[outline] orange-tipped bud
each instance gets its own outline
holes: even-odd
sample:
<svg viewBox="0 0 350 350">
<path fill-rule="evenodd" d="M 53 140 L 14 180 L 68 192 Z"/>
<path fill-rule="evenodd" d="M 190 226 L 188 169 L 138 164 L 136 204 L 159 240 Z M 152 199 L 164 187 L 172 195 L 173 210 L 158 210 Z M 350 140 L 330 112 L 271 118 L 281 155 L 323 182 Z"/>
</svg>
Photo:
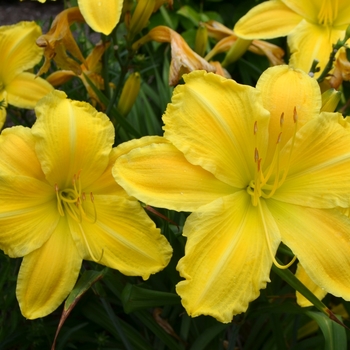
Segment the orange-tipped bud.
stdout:
<svg viewBox="0 0 350 350">
<path fill-rule="evenodd" d="M 141 78 L 139 73 L 137 72 L 133 72 L 135 73 L 130 74 L 124 85 L 118 104 L 117 108 L 120 114 L 125 117 L 128 115 L 135 102 L 139 92 L 141 83 Z"/>
</svg>

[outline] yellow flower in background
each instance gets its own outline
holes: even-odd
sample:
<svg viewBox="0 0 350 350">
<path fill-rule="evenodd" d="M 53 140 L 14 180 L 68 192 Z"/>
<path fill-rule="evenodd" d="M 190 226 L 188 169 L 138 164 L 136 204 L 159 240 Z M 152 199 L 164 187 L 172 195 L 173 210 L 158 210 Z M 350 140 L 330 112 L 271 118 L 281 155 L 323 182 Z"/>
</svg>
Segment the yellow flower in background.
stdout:
<svg viewBox="0 0 350 350">
<path fill-rule="evenodd" d="M 262 3 L 256 6 L 238 21 L 234 28 L 234 32 L 240 37 L 244 39 L 269 39 L 284 36 L 288 36 L 288 43 L 291 53 L 290 65 L 303 70 L 308 73 L 314 60 L 318 60 L 321 71 L 324 69 L 332 49 L 332 44 L 336 43 L 338 39 L 343 39 L 347 27 L 350 23 L 350 2 L 346 0 L 310 0 L 306 1 L 292 0 L 270 0 Z"/>
<path fill-rule="evenodd" d="M 171 44 L 171 62 L 169 76 L 169 85 L 172 86 L 176 85 L 181 78 L 182 74 L 197 70 L 205 70 L 209 72 L 215 72 L 215 67 L 210 64 L 191 49 L 181 35 L 170 28 L 165 26 L 157 26 L 149 31 L 149 33 L 134 43 L 132 47 L 135 50 L 146 43 L 152 40 L 162 43 L 166 42 Z"/>
<path fill-rule="evenodd" d="M 68 100 L 63 92 L 54 91 L 39 102 L 36 109 L 37 120 L 31 129 L 19 126 L 4 130 L 0 137 L 1 152 L 0 167 L 0 248 L 11 257 L 23 257 L 18 277 L 16 293 L 22 313 L 26 318 L 33 319 L 47 315 L 56 309 L 73 288 L 78 276 L 83 258 L 121 271 L 125 275 L 140 276 L 144 279 L 164 268 L 170 260 L 171 247 L 146 214 L 137 200 L 129 196 L 113 179 L 111 169 L 119 152 L 112 148 L 114 141 L 114 128 L 107 116 L 97 111 L 87 103 Z"/>
<path fill-rule="evenodd" d="M 3 127 L 6 116 L 6 111 L 5 107 L 9 104 L 21 108 L 26 108 L 30 109 L 34 108 L 38 100 L 54 89 L 48 82 L 41 78 L 35 78 L 35 74 L 27 72 L 26 71 L 34 67 L 42 58 L 43 54 L 43 50 L 37 47 L 35 42 L 41 33 L 40 27 L 34 22 L 19 22 L 18 24 L 0 27 L 0 103 L 3 107 L 0 107 L 0 129 Z"/>
<path fill-rule="evenodd" d="M 190 316 L 210 315 L 222 322 L 231 322 L 233 315 L 246 311 L 250 301 L 257 298 L 261 289 L 266 287 L 272 263 L 281 268 L 274 257 L 281 240 L 291 249 L 313 282 L 328 292 L 350 301 L 350 219 L 334 207 L 349 207 L 350 185 L 350 122 L 339 113 L 321 112 L 322 102 L 318 83 L 304 72 L 284 66 L 276 66 L 264 71 L 255 88 L 246 86 L 210 73 L 196 71 L 184 76 L 185 84 L 177 87 L 164 115 L 164 137 L 147 137 L 117 146 L 121 155 L 112 170 L 115 179 L 127 192 L 147 204 L 179 211 L 192 212 L 185 223 L 183 233 L 187 238 L 185 255 L 179 262 L 177 268 L 184 280 L 177 285 L 177 292 Z"/>
<path fill-rule="evenodd" d="M 123 0 L 78 0 L 78 5 L 81 12 L 86 22 L 94 31 L 109 35 L 118 23 L 121 15 L 123 4 Z M 38 0 L 39 2 L 43 3 L 47 0 Z"/>
</svg>

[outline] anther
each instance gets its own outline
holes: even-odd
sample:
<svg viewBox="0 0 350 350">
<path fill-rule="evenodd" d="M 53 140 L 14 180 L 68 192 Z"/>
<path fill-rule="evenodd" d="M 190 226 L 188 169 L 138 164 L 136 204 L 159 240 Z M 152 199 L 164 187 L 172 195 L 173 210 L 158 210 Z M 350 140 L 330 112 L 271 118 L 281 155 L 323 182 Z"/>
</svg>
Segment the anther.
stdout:
<svg viewBox="0 0 350 350">
<path fill-rule="evenodd" d="M 276 144 L 279 144 L 281 141 L 282 132 L 280 132 L 278 136 Z"/>
<path fill-rule="evenodd" d="M 255 120 L 254 127 L 254 135 L 256 135 L 258 130 L 257 120 L 256 122 Z"/>
<path fill-rule="evenodd" d="M 298 115 L 296 109 L 296 107 L 294 107 L 293 113 L 293 117 L 294 123 L 297 123 L 298 119 Z"/>
<path fill-rule="evenodd" d="M 258 162 L 259 158 L 259 153 L 257 149 L 258 148 L 255 148 L 255 152 L 254 157 L 255 162 Z"/>
<path fill-rule="evenodd" d="M 280 128 L 282 129 L 284 122 L 284 113 L 283 111 L 280 117 Z"/>
</svg>

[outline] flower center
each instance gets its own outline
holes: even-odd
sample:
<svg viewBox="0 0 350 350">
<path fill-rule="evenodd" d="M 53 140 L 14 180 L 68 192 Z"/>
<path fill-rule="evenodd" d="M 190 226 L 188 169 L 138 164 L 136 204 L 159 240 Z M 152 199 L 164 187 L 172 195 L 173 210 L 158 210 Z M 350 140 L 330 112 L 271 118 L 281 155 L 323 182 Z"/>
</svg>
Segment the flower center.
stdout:
<svg viewBox="0 0 350 350">
<path fill-rule="evenodd" d="M 92 193 L 90 193 L 90 200 L 92 205 L 93 211 L 93 215 L 88 215 L 84 208 L 87 198 L 85 192 L 82 192 L 81 188 L 80 171 L 78 174 L 73 176 L 72 187 L 60 190 L 57 184 L 55 186 L 56 195 L 57 199 L 57 207 L 59 212 L 61 216 L 65 216 L 67 214 L 77 222 L 81 223 L 83 219 L 91 223 L 95 223 L 97 218 L 96 213 L 96 208 L 94 204 L 94 198 Z"/>
<path fill-rule="evenodd" d="M 58 211 L 61 216 L 69 215 L 73 220 L 77 222 L 79 228 L 86 247 L 92 260 L 98 262 L 102 259 L 104 251 L 103 249 L 99 258 L 95 256 L 91 249 L 86 235 L 83 228 L 82 223 L 83 220 L 93 224 L 96 222 L 97 218 L 96 208 L 94 202 L 94 198 L 92 193 L 90 193 L 90 202 L 87 198 L 85 192 L 82 192 L 81 187 L 80 172 L 79 170 L 78 174 L 74 174 L 72 182 L 72 187 L 66 188 L 61 191 L 56 183 L 55 185 L 55 189 L 57 200 L 57 207 Z M 92 210 L 93 214 L 88 214 L 86 207 L 87 205 L 92 206 Z"/>
<path fill-rule="evenodd" d="M 319 24 L 326 25 L 332 25 L 332 24 L 336 18 L 338 13 L 338 0 L 323 0 L 322 3 L 318 16 L 318 20 Z"/>
<path fill-rule="evenodd" d="M 295 107 L 293 112 L 294 130 L 292 138 L 292 143 L 290 149 L 288 162 L 282 172 L 280 168 L 280 143 L 283 132 L 284 116 L 283 112 L 280 118 L 280 132 L 277 138 L 274 153 L 271 162 L 265 171 L 262 170 L 262 160 L 260 157 L 258 147 L 255 148 L 254 156 L 254 160 L 256 164 L 256 167 L 254 179 L 250 181 L 247 191 L 251 196 L 253 205 L 257 207 L 260 197 L 267 199 L 272 197 L 278 188 L 282 185 L 286 178 L 288 173 L 292 151 L 294 145 L 297 128 L 297 115 Z M 256 121 L 254 127 L 254 134 L 256 137 L 258 130 L 258 126 Z"/>
</svg>

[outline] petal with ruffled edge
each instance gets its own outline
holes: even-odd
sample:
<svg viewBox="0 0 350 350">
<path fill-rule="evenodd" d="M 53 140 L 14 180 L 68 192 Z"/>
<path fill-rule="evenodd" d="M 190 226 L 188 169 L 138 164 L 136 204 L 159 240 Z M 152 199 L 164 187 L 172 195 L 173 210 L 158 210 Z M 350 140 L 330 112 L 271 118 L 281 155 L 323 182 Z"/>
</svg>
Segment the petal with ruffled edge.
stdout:
<svg viewBox="0 0 350 350">
<path fill-rule="evenodd" d="M 115 27 L 119 21 L 121 15 L 123 4 L 123 0 L 98 0 L 100 1 L 92 0 L 78 0 L 78 5 L 81 12 L 88 25 L 96 32 L 100 32 L 106 35 L 109 35 Z"/>
<path fill-rule="evenodd" d="M 38 101 L 49 93 L 53 90 L 53 86 L 44 79 L 37 77 L 33 74 L 25 72 L 24 73 L 18 74 L 6 87 L 7 94 L 8 98 L 8 103 L 17 107 L 33 109 L 36 105 Z"/>
<path fill-rule="evenodd" d="M 35 139 L 31 133 L 31 129 L 21 126 L 15 126 L 15 127 L 4 129 L 0 137 L 0 146 L 1 150 L 0 165 L 0 175 L 17 175 L 34 178 L 41 181 L 45 182 L 45 176 L 42 171 L 40 163 L 35 152 Z"/>
<path fill-rule="evenodd" d="M 274 193 L 273 198 L 283 202 L 286 202 L 298 205 L 320 208 L 348 207 L 350 198 L 350 138 L 349 119 L 343 120 L 341 113 L 335 113 L 323 112 L 320 116 L 310 121 L 297 133 L 294 148 L 290 150 L 291 143 L 287 144 L 281 153 L 281 169 L 287 166 L 291 152 L 289 170 L 286 179 L 279 189 Z"/>
<path fill-rule="evenodd" d="M 279 228 L 283 242 L 290 248 L 297 257 L 311 280 L 321 288 L 335 296 L 350 300 L 350 219 L 346 216 L 335 209 L 316 209 L 284 203 L 270 199 L 267 203 L 270 210 Z"/>
<path fill-rule="evenodd" d="M 261 158 L 265 154 L 267 139 L 267 128 L 269 120 L 269 113 L 262 106 L 259 94 L 254 88 L 238 84 L 234 81 L 214 74 L 201 71 L 196 71 L 184 76 L 185 84 L 177 87 L 174 91 L 172 101 L 168 106 L 163 117 L 165 130 L 164 137 L 171 141 L 185 155 L 186 159 L 194 165 L 198 165 L 210 172 L 223 182 L 240 189 L 246 187 L 253 176 L 256 165 L 254 161 L 255 148 L 258 148 Z M 257 123 L 258 132 L 254 135 L 256 127 Z"/>
<path fill-rule="evenodd" d="M 254 7 L 244 16 L 237 22 L 234 28 L 234 31 L 236 35 L 244 39 L 269 39 L 288 35 L 302 20 L 303 18 L 288 7 L 281 1 L 266 1 Z"/>
<path fill-rule="evenodd" d="M 233 315 L 246 311 L 248 304 L 259 296 L 260 290 L 266 287 L 266 283 L 270 281 L 269 276 L 272 263 L 271 255 L 269 251 L 260 213 L 258 208 L 251 205 L 251 199 L 245 190 L 232 195 L 221 198 L 201 208 L 189 216 L 184 227 L 184 235 L 188 236 L 185 252 L 185 257 L 179 261 L 177 268 L 183 278 L 187 278 L 176 286 L 176 290 L 182 299 L 182 303 L 190 316 L 209 315 L 215 317 L 218 321 L 226 323 L 232 320 Z M 262 200 L 262 214 L 269 231 L 269 237 L 273 255 L 275 253 L 280 242 L 280 236 L 274 220 Z"/>
<path fill-rule="evenodd" d="M 38 118 L 32 128 L 33 135 L 37 138 L 36 145 L 36 151 L 47 180 L 53 185 L 57 184 L 60 189 L 71 187 L 74 176 L 80 173 L 81 185 L 83 189 L 98 179 L 106 169 L 114 140 L 114 127 L 106 115 L 97 111 L 88 103 L 69 100 L 63 92 L 54 91 L 40 100 L 35 109 Z"/>
<path fill-rule="evenodd" d="M 303 72 L 294 70 L 285 65 L 270 68 L 265 71 L 258 80 L 256 88 L 260 91 L 263 105 L 271 114 L 269 128 L 269 156 L 265 164 L 269 164 L 276 146 L 277 140 L 281 132 L 280 121 L 282 113 L 284 114 L 284 120 L 282 130 L 282 136 L 279 144 L 281 148 L 292 136 L 295 132 L 295 125 L 293 116 L 295 107 L 297 112 L 299 128 L 309 120 L 319 115 L 322 104 L 320 90 L 316 81 Z"/>
<path fill-rule="evenodd" d="M 340 30 L 336 30 L 329 26 L 315 25 L 304 21 L 288 37 L 288 44 L 290 48 L 291 56 L 289 64 L 293 67 L 300 69 L 307 73 L 310 71 L 313 61 L 318 60 L 319 61 L 318 66 L 321 72 L 315 73 L 315 77 L 317 78 L 325 67 L 329 59 L 330 54 L 332 50 L 332 44 L 336 43 L 338 39 L 343 39 L 344 31 Z"/>
<path fill-rule="evenodd" d="M 33 178 L 18 176 L 9 176 L 3 175 L 0 180 L 0 189 L 1 193 L 0 202 L 0 224 L 1 228 L 0 235 L 0 248 L 8 255 L 12 257 L 21 257 L 40 247 L 49 237 L 56 226 L 59 218 L 56 205 L 54 189 L 44 183 Z"/>
<path fill-rule="evenodd" d="M 47 242 L 39 249 L 24 257 L 19 273 L 16 292 L 22 314 L 29 319 L 33 319 L 46 316 L 55 310 L 63 301 L 68 295 L 73 288 L 78 276 L 80 270 L 82 259 L 79 254 L 70 234 L 66 219 L 61 219 L 55 231 Z"/>
<path fill-rule="evenodd" d="M 109 196 L 95 195 L 94 202 L 96 209 L 96 223 L 89 223 L 85 219 L 81 224 L 73 220 L 69 220 L 69 225 L 75 241 L 80 252 L 85 259 L 95 261 L 101 264 L 118 270 L 125 275 L 134 276 L 142 276 L 143 279 L 148 279 L 150 275 L 163 269 L 168 263 L 171 257 L 172 250 L 165 237 L 161 235 L 160 231 L 145 213 L 141 206 L 137 201 L 115 196 Z M 90 201 L 86 201 L 84 209 L 89 217 L 93 218 L 95 214 Z"/>
<path fill-rule="evenodd" d="M 19 73 L 31 68 L 36 64 L 39 63 L 43 54 L 43 50 L 36 45 L 36 40 L 41 34 L 41 28 L 34 22 L 20 22 L 14 25 L 0 27 L 0 50 L 1 54 L 0 77 L 0 82 L 6 85 L 10 83 L 14 76 Z"/>
<path fill-rule="evenodd" d="M 324 298 L 327 293 L 325 290 L 323 290 L 313 282 L 307 274 L 305 270 L 299 262 L 295 276 L 320 300 Z M 302 306 L 300 307 L 306 307 L 314 305 L 300 293 L 301 292 L 296 291 L 296 296 L 298 305 Z"/>
<path fill-rule="evenodd" d="M 235 192 L 237 190 L 214 177 L 211 173 L 198 166 L 192 164 L 187 161 L 183 154 L 165 139 L 161 137 L 145 137 L 138 140 L 130 141 L 118 147 L 120 155 L 115 164 L 112 171 L 115 179 L 129 194 L 139 199 L 145 203 L 156 206 L 181 211 L 191 211 L 195 210 L 199 207 L 225 195 Z"/>
</svg>

